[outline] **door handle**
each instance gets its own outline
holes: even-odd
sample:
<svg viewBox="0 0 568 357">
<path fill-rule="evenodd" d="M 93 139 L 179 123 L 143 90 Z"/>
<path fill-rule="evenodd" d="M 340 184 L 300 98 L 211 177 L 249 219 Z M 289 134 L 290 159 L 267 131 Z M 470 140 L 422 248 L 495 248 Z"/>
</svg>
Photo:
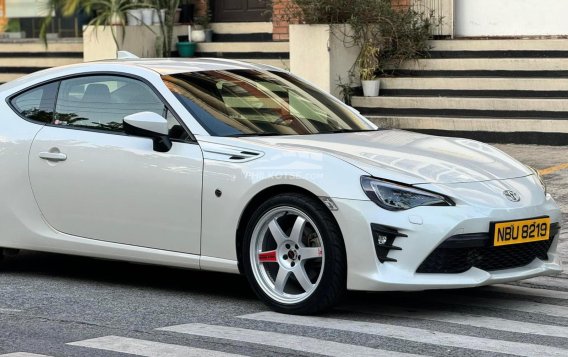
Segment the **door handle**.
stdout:
<svg viewBox="0 0 568 357">
<path fill-rule="evenodd" d="M 39 155 L 40 158 L 43 159 L 50 161 L 64 161 L 67 159 L 67 155 L 63 153 L 45 152 L 40 152 Z"/>
</svg>

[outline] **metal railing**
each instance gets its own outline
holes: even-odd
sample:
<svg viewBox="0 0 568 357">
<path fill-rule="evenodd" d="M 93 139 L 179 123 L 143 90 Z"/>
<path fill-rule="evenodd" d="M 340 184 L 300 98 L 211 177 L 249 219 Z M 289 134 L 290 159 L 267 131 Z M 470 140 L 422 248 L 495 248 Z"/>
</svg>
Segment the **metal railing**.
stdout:
<svg viewBox="0 0 568 357">
<path fill-rule="evenodd" d="M 435 22 L 439 25 L 433 28 L 432 35 L 435 37 L 453 37 L 453 4 L 454 0 L 411 0 L 411 5 L 415 11 L 427 13 L 433 13 Z"/>
</svg>

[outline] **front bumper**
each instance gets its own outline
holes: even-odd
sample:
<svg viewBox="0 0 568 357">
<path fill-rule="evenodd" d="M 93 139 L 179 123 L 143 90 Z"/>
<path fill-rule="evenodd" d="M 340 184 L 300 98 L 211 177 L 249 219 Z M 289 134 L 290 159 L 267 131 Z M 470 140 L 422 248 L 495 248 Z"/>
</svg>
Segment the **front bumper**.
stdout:
<svg viewBox="0 0 568 357">
<path fill-rule="evenodd" d="M 400 212 L 391 212 L 383 210 L 371 201 L 364 201 L 333 198 L 339 210 L 334 213 L 344 236 L 348 262 L 348 277 L 347 286 L 349 290 L 382 291 L 412 291 L 472 287 L 514 281 L 544 275 L 553 275 L 562 272 L 560 256 L 557 252 L 559 232 L 555 238 L 548 252 L 548 260 L 535 259 L 527 265 L 503 270 L 485 271 L 474 267 L 462 273 L 448 274 L 417 273 L 419 266 L 438 246 L 448 238 L 457 235 L 488 232 L 491 221 L 503 221 L 544 216 L 549 216 L 552 223 L 561 223 L 561 212 L 552 198 L 549 196 L 537 204 L 532 203 L 526 206 L 493 208 L 481 205 L 458 204 L 454 207 L 422 207 Z M 375 253 L 375 246 L 371 229 L 372 223 L 390 227 L 407 237 L 397 238 L 392 244 L 402 249 L 389 251 L 388 257 L 396 261 L 380 261 Z"/>
</svg>

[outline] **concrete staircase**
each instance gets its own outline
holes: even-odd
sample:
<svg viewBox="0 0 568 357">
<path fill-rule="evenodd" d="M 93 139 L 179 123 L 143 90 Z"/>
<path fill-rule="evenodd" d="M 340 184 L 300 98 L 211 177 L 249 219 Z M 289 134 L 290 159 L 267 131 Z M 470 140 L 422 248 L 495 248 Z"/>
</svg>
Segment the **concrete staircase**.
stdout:
<svg viewBox="0 0 568 357">
<path fill-rule="evenodd" d="M 489 142 L 506 142 L 531 144 L 568 145 L 568 40 L 560 39 L 541 40 L 456 40 L 434 41 L 430 58 L 407 63 L 396 70 L 395 77 L 381 79 L 381 96 L 373 98 L 354 97 L 353 105 L 380 126 L 394 127 L 442 135 L 467 137 Z"/>
<path fill-rule="evenodd" d="M 25 39 L 21 40 L 0 40 L 0 83 L 4 83 L 33 72 L 43 69 L 58 66 L 83 62 L 83 44 L 82 39 L 62 39 L 50 42 L 47 48 L 42 42 L 36 39 Z"/>
<path fill-rule="evenodd" d="M 261 63 L 287 69 L 289 68 L 289 42 L 272 42 L 272 32 L 273 26 L 272 22 L 262 23 L 213 23 L 212 28 L 214 32 L 214 42 L 198 44 L 196 55 L 200 57 L 209 57 L 231 59 L 246 61 L 254 63 Z"/>
</svg>

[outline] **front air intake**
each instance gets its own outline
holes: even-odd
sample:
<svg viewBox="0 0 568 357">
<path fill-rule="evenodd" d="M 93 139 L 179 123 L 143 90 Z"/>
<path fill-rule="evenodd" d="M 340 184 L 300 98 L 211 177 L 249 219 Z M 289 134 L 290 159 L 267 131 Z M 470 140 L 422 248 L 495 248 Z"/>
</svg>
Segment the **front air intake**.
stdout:
<svg viewBox="0 0 568 357">
<path fill-rule="evenodd" d="M 397 238 L 404 238 L 408 237 L 407 235 L 399 232 L 394 228 L 377 224 L 371 224 L 371 227 L 376 254 L 378 259 L 381 263 L 390 262 L 397 262 L 397 260 L 387 256 L 393 250 L 401 250 L 403 249 L 393 244 Z"/>
</svg>

